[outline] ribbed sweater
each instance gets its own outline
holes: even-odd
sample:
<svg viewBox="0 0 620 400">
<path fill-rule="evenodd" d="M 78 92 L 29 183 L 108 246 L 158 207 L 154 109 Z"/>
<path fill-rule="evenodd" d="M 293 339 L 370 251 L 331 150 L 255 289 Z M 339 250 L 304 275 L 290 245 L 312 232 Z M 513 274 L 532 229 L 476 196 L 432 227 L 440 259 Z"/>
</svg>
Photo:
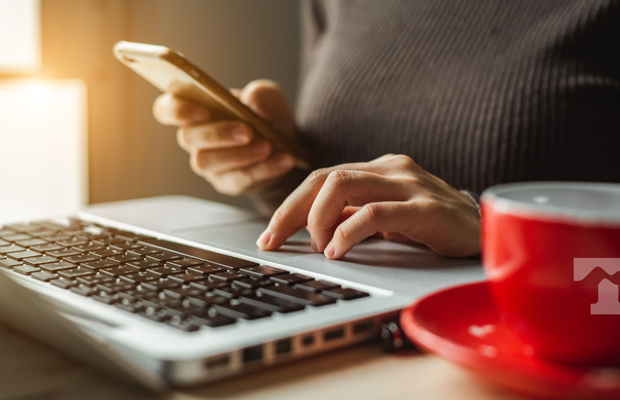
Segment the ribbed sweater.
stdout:
<svg viewBox="0 0 620 400">
<path fill-rule="evenodd" d="M 518 181 L 560 180 L 620 182 L 620 2 L 604 0 L 308 0 L 303 3 L 303 56 L 300 93 L 296 115 L 301 142 L 315 153 L 314 167 L 319 168 L 349 162 L 369 161 L 387 153 L 406 154 L 427 171 L 443 179 L 456 188 L 477 193 L 494 184 Z M 289 191 L 303 174 L 297 172 L 281 190 Z"/>
</svg>

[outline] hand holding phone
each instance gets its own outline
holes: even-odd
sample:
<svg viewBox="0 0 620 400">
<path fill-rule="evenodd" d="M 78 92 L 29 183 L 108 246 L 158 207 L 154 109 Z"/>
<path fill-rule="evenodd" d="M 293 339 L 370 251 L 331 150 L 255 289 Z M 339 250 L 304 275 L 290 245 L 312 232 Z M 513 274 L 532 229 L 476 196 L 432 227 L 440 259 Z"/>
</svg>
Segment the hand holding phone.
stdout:
<svg viewBox="0 0 620 400">
<path fill-rule="evenodd" d="M 309 154 L 293 140 L 294 125 L 292 115 L 281 91 L 276 85 L 268 81 L 256 81 L 250 84 L 240 93 L 241 101 L 214 80 L 185 59 L 182 55 L 164 47 L 119 41 L 113 51 L 119 60 L 157 87 L 166 93 L 157 100 L 154 112 L 160 122 L 181 126 L 178 135 L 180 145 L 190 153 L 193 169 L 212 183 L 218 191 L 228 194 L 238 194 L 250 189 L 266 185 L 288 170 L 292 161 L 299 167 L 308 169 Z"/>
<path fill-rule="evenodd" d="M 203 106 L 172 94 L 168 93 L 160 95 L 154 104 L 154 112 L 157 120 L 164 124 L 180 126 L 177 137 L 180 146 L 190 154 L 190 163 L 194 172 L 208 180 L 218 192 L 230 195 L 236 195 L 271 185 L 293 168 L 295 161 L 294 157 L 287 153 L 274 153 L 272 145 L 264 139 L 255 135 L 253 130 L 246 124 L 239 121 L 229 120 L 210 121 L 209 111 Z M 292 133 L 294 129 L 293 118 L 282 93 L 276 85 L 267 81 L 254 81 L 240 91 L 239 96 L 267 119 L 276 122 L 285 133 Z"/>
</svg>

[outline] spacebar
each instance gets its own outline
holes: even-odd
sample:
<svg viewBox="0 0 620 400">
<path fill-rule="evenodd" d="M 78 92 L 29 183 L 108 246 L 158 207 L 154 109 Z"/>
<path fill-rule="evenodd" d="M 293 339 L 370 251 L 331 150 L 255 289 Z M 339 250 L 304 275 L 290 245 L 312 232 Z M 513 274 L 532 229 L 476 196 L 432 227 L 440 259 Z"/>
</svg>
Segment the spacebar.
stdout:
<svg viewBox="0 0 620 400">
<path fill-rule="evenodd" d="M 206 250 L 190 246 L 163 240 L 147 240 L 149 241 L 140 242 L 145 245 L 157 247 L 184 254 L 191 257 L 223 265 L 227 267 L 236 269 L 239 268 L 243 268 L 260 265 L 258 263 Z"/>
</svg>

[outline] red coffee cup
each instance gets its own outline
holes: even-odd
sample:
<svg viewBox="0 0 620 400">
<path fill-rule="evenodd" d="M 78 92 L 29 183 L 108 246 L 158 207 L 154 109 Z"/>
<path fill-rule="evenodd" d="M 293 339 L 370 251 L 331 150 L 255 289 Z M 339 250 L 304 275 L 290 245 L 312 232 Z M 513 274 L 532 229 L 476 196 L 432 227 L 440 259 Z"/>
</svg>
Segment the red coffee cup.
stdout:
<svg viewBox="0 0 620 400">
<path fill-rule="evenodd" d="M 483 263 L 491 292 L 502 319 L 536 355 L 555 361 L 593 365 L 620 365 L 620 185 L 598 183 L 536 182 L 499 185 L 486 190 L 482 196 L 482 223 Z"/>
</svg>

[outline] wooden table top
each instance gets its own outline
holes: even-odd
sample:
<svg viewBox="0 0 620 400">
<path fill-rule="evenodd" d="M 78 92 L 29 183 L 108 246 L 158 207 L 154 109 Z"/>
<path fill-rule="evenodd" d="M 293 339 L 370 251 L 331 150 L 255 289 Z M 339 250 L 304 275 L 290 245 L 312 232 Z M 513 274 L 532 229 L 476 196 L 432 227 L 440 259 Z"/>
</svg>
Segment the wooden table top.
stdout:
<svg viewBox="0 0 620 400">
<path fill-rule="evenodd" d="M 518 400 L 524 398 L 477 379 L 465 371 L 439 358 L 414 351 L 404 354 L 385 354 L 378 344 L 368 344 L 349 348 L 271 368 L 197 388 L 177 390 L 162 394 L 148 393 L 122 383 L 38 343 L 10 329 L 0 325 L 0 399 L 29 400 L 109 399 L 120 400 L 188 400 L 211 399 L 242 400 L 315 399 L 401 399 Z"/>
</svg>

